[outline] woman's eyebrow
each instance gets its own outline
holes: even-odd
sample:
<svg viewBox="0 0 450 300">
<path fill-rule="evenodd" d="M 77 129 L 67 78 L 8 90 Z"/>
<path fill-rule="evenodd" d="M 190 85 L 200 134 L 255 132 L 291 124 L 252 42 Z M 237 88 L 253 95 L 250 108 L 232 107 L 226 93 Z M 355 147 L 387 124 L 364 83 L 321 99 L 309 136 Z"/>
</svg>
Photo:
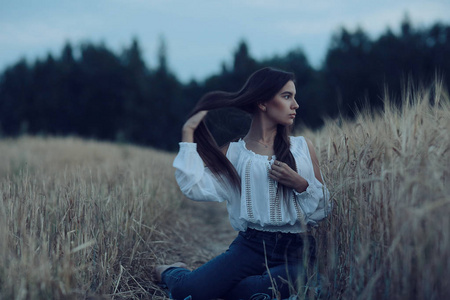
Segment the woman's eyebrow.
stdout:
<svg viewBox="0 0 450 300">
<path fill-rule="evenodd" d="M 280 94 L 282 95 L 286 94 L 293 95 L 293 93 L 289 91 L 285 91 Z"/>
</svg>

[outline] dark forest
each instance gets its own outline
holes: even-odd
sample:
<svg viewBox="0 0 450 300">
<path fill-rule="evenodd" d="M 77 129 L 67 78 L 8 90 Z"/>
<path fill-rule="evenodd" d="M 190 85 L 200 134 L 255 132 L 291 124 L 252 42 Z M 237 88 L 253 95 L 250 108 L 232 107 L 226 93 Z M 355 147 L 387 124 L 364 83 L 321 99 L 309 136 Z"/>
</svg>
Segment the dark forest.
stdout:
<svg viewBox="0 0 450 300">
<path fill-rule="evenodd" d="M 316 69 L 309 64 L 308 59 L 301 49 L 294 49 L 284 54 L 260 60 L 252 58 L 250 48 L 246 41 L 240 41 L 233 55 L 231 64 L 222 63 L 221 72 L 200 80 L 194 80 L 184 83 L 168 68 L 166 46 L 162 40 L 158 54 L 158 64 L 153 68 L 148 67 L 142 58 L 139 40 L 133 39 L 129 47 L 120 53 L 115 53 L 102 44 L 83 43 L 75 46 L 68 41 L 58 56 L 50 54 L 44 59 L 38 59 L 32 63 L 22 59 L 4 70 L 0 75 L 0 137 L 12 137 L 24 134 L 41 135 L 72 135 L 109 141 L 142 145 L 168 150 L 176 150 L 182 124 L 189 112 L 204 93 L 214 90 L 237 91 L 251 73 L 262 67 L 269 66 L 296 73 L 297 100 L 300 106 L 296 125 L 317 129 L 323 124 L 325 118 L 351 118 L 358 109 L 366 108 L 375 111 L 383 108 L 382 100 L 387 92 L 391 101 L 399 101 L 402 90 L 409 86 L 427 86 L 435 80 L 442 80 L 445 86 L 449 87 L 450 59 L 450 25 L 436 23 L 428 27 L 416 28 L 405 18 L 396 34 L 389 28 L 377 38 L 371 39 L 362 28 L 352 31 L 342 28 L 332 35 L 323 65 Z M 215 125 L 213 131 L 220 143 L 235 136 L 244 129 L 247 119 L 235 111 L 225 111 L 209 115 L 209 121 Z M 221 128 L 231 128 L 227 133 Z"/>
</svg>

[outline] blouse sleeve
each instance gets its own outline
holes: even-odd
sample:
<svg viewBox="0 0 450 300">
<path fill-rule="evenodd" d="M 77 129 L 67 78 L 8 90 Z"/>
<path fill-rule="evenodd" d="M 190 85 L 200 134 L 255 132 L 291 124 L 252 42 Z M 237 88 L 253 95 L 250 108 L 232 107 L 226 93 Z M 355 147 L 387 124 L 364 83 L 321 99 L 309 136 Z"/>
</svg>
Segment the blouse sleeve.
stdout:
<svg viewBox="0 0 450 300">
<path fill-rule="evenodd" d="M 221 202 L 227 199 L 227 185 L 225 180 L 221 181 L 205 166 L 197 151 L 197 144 L 193 143 L 179 142 L 180 150 L 174 161 L 173 166 L 176 168 L 175 175 L 176 180 L 181 190 L 186 197 L 192 200 L 199 201 L 206 201 Z"/>
<path fill-rule="evenodd" d="M 323 184 L 315 178 L 311 180 L 307 180 L 309 185 L 307 189 L 303 192 L 299 193 L 294 190 L 296 198 L 306 217 L 306 223 L 314 226 L 319 221 L 326 217 L 331 209 L 329 198 L 329 192 L 325 185 Z"/>
<path fill-rule="evenodd" d="M 308 147 L 305 140 L 303 140 L 304 142 L 301 148 L 303 158 L 299 161 L 304 163 L 297 167 L 300 174 L 308 182 L 308 186 L 306 190 L 300 193 L 294 190 L 295 197 L 304 213 L 307 224 L 314 226 L 319 221 L 326 217 L 332 208 L 329 199 L 330 197 L 329 192 L 325 185 L 320 182 L 315 176 L 311 158 Z"/>
</svg>

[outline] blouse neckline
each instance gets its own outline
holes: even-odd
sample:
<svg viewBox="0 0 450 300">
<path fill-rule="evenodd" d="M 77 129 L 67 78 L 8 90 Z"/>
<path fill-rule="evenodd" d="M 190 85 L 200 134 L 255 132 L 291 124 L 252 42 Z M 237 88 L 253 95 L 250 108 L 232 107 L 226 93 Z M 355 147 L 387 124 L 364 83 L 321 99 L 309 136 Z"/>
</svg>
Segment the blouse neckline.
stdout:
<svg viewBox="0 0 450 300">
<path fill-rule="evenodd" d="M 246 143 L 241 137 L 238 142 L 238 144 L 240 144 L 243 150 L 249 154 L 259 159 L 262 159 L 268 162 L 274 161 L 276 158 L 276 156 L 274 155 L 270 156 L 268 155 L 264 155 L 258 154 L 254 152 L 246 147 Z"/>
</svg>

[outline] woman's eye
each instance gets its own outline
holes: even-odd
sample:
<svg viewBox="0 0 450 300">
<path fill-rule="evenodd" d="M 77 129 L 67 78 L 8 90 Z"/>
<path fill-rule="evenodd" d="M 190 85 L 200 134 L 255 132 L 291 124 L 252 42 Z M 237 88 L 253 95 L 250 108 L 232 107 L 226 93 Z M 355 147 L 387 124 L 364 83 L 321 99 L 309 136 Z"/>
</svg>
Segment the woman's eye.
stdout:
<svg viewBox="0 0 450 300">
<path fill-rule="evenodd" d="M 285 95 L 284 97 L 285 99 L 289 99 L 290 97 L 290 95 Z"/>
</svg>

